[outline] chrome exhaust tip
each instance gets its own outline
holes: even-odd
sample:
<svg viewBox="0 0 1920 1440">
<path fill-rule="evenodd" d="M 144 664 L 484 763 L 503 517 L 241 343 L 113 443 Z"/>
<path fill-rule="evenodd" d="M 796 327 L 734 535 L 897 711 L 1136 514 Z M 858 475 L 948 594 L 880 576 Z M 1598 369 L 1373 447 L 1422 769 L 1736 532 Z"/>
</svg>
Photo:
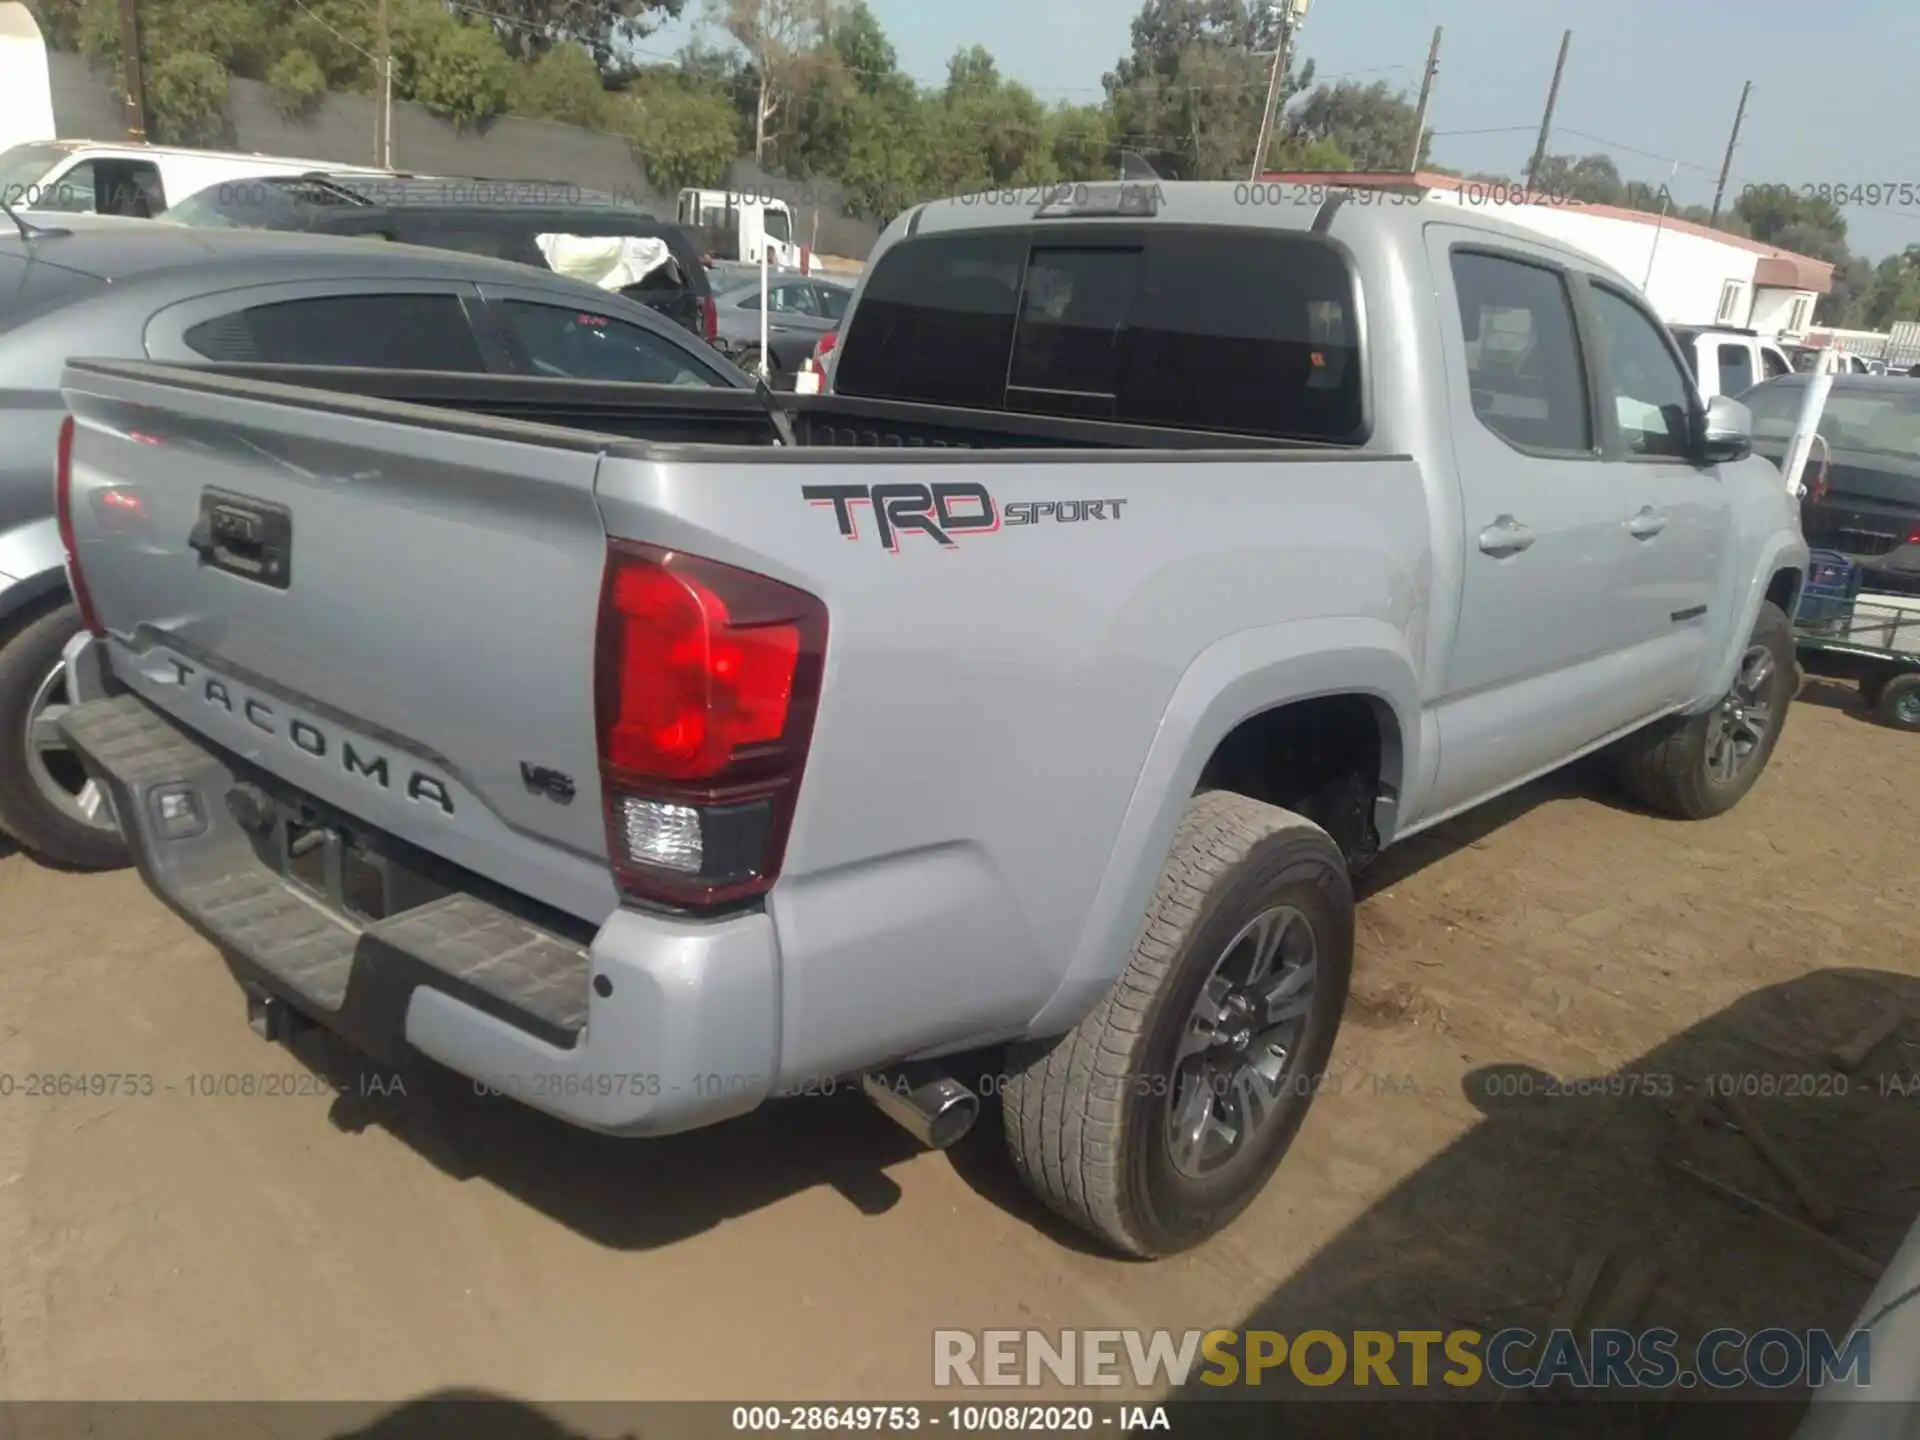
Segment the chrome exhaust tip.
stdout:
<svg viewBox="0 0 1920 1440">
<path fill-rule="evenodd" d="M 869 1100 L 927 1148 L 945 1150 L 962 1138 L 978 1118 L 980 1104 L 976 1093 L 948 1075 L 907 1070 L 870 1073 L 862 1079 Z"/>
</svg>

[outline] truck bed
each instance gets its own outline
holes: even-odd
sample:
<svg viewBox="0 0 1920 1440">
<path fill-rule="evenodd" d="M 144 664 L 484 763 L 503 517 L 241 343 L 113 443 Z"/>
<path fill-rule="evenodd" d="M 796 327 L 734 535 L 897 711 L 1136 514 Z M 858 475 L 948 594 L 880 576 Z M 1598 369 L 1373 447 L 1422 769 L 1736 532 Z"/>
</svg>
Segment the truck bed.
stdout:
<svg viewBox="0 0 1920 1440">
<path fill-rule="evenodd" d="M 216 364 L 159 367 L 143 362 L 80 361 L 77 368 L 101 374 L 163 374 L 169 384 L 192 386 L 197 375 L 218 382 L 232 379 L 334 392 L 351 413 L 369 413 L 352 401 L 394 402 L 667 444 L 774 445 L 777 421 L 756 392 L 547 378 L 256 364 Z M 838 396 L 779 394 L 775 404 L 800 446 L 994 449 L 1281 450 L 1300 447 L 1270 438 L 1123 425 L 1108 422 L 977 411 Z"/>
</svg>

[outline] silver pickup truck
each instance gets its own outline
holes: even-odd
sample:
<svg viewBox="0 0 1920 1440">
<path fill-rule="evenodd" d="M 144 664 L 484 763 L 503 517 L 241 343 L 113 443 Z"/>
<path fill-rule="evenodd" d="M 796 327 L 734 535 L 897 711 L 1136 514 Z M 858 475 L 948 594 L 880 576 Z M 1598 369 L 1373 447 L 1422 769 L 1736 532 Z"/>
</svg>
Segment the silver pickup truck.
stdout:
<svg viewBox="0 0 1920 1440">
<path fill-rule="evenodd" d="M 790 397 L 531 379 L 77 361 L 66 372 L 59 512 L 88 629 L 70 648 L 66 736 L 110 795 L 148 883 L 229 957 L 261 1030 L 316 1022 L 395 1062 L 420 1056 L 587 1128 L 645 1137 L 711 1124 L 778 1097 L 854 1082 L 928 1144 L 950 1144 L 996 1091 L 1014 1164 L 1046 1202 L 1127 1254 L 1166 1255 L 1216 1232 L 1258 1194 L 1301 1124 L 1336 1036 L 1353 954 L 1352 872 L 1390 845 L 1584 753 L 1612 746 L 1629 792 L 1661 813 L 1704 819 L 1733 807 L 1768 763 L 1794 690 L 1790 614 L 1808 561 L 1792 504 L 1737 403 L 1700 404 L 1669 335 L 1629 283 L 1585 256 L 1501 224 L 1399 201 L 1258 208 L 1228 184 L 1072 188 L 1021 209 L 951 200 L 917 208 L 888 229 L 850 312 L 830 394 Z"/>
</svg>

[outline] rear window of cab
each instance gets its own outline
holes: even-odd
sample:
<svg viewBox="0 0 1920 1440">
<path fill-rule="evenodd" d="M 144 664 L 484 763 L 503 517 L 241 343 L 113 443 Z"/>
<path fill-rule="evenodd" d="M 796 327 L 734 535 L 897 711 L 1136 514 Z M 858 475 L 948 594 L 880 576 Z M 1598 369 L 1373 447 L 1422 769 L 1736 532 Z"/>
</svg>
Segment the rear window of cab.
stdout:
<svg viewBox="0 0 1920 1440">
<path fill-rule="evenodd" d="M 834 389 L 844 395 L 1338 444 L 1365 438 L 1354 276 L 1343 252 L 1320 238 L 1273 231 L 1114 225 L 963 232 L 905 239 L 884 252 L 869 277 L 837 356 Z"/>
</svg>

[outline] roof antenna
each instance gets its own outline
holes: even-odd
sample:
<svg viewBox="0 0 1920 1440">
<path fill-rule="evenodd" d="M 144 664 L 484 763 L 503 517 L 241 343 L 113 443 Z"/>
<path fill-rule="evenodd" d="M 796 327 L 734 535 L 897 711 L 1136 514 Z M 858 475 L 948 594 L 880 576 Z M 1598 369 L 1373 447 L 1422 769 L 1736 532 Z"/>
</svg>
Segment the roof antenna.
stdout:
<svg viewBox="0 0 1920 1440">
<path fill-rule="evenodd" d="M 4 210 L 7 218 L 14 223 L 22 240 L 28 242 L 38 238 L 54 237 L 69 234 L 67 230 L 41 226 L 27 221 L 5 199 L 0 199 L 0 210 Z"/>
</svg>

